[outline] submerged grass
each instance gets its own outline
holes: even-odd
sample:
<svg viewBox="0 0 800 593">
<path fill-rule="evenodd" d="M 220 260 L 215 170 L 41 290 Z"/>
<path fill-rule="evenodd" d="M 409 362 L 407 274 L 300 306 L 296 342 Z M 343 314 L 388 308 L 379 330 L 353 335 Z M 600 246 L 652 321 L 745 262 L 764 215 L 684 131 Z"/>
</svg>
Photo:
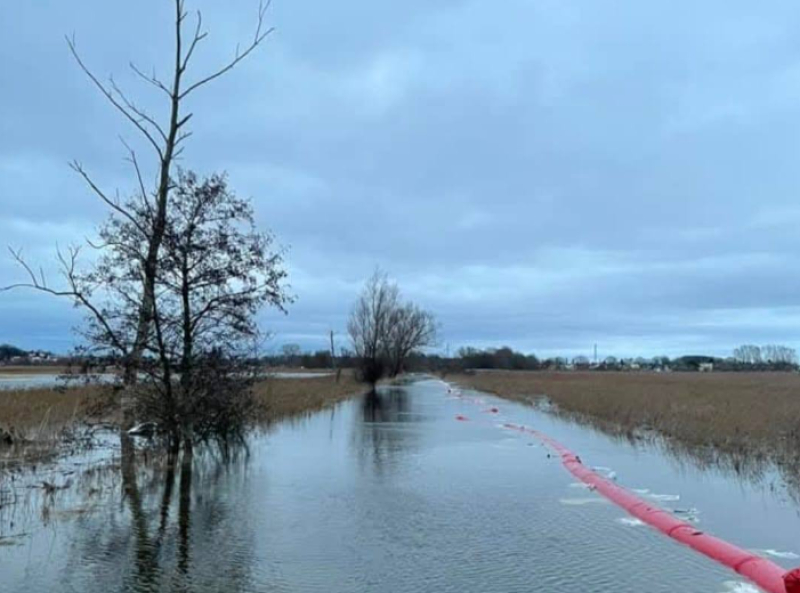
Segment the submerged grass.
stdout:
<svg viewBox="0 0 800 593">
<path fill-rule="evenodd" d="M 800 375 L 793 373 L 632 373 L 578 372 L 562 373 L 510 371 L 458 375 L 455 379 L 459 384 L 521 402 L 534 403 L 544 397 L 556 405 L 556 413 L 591 424 L 609 433 L 640 439 L 643 433 L 652 432 L 666 438 L 673 447 L 681 448 L 713 462 L 719 461 L 716 453 L 726 454 L 731 465 L 738 471 L 745 464 L 767 458 L 784 467 L 796 467 L 800 456 Z"/>
<path fill-rule="evenodd" d="M 41 388 L 10 390 L 0 390 L 0 462 L 34 461 L 50 456 L 58 451 L 61 446 L 74 440 L 76 430 L 90 423 L 100 422 L 111 427 L 118 421 L 119 409 L 114 392 L 106 385 L 85 385 L 66 389 Z M 285 418 L 311 413 L 349 398 L 362 391 L 364 386 L 356 382 L 352 372 L 342 372 L 338 382 L 334 375 L 320 377 L 288 379 L 270 378 L 257 383 L 252 390 L 256 404 L 254 419 L 256 425 L 267 426 Z M 14 441 L 10 447 L 3 439 L 9 437 Z"/>
<path fill-rule="evenodd" d="M 12 390 L 0 390 L 0 429 L 18 434 L 27 438 L 39 438 L 58 431 L 76 422 L 80 423 L 98 416 L 98 408 L 107 407 L 110 389 L 97 385 L 56 390 L 51 388 L 39 388 Z M 256 384 L 253 391 L 257 407 L 257 422 L 271 422 L 292 415 L 312 412 L 343 400 L 363 390 L 363 386 L 357 382 L 351 372 L 342 372 L 338 382 L 334 375 L 304 378 L 268 378 Z M 101 419 L 114 422 L 114 418 L 106 413 Z"/>
</svg>

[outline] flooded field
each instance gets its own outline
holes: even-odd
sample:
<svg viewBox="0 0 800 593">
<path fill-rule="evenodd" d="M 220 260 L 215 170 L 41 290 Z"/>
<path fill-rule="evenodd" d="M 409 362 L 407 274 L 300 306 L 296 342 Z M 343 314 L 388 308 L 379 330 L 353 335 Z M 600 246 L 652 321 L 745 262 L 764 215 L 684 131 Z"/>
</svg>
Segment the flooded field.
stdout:
<svg viewBox="0 0 800 593">
<path fill-rule="evenodd" d="M 581 455 L 584 463 L 705 530 L 790 568 L 800 564 L 800 512 L 777 474 L 766 468 L 758 482 L 743 482 L 732 473 L 698 468 L 695 463 L 646 444 L 632 445 L 529 407 L 474 393 L 482 402 L 455 398 L 442 381 L 424 380 L 347 402 L 299 421 L 281 423 L 270 433 L 252 437 L 249 449 L 224 462 L 211 455 L 197 455 L 191 465 L 141 459 L 135 468 L 122 464 L 112 435 L 98 447 L 33 474 L 4 475 L 0 484 L 0 591 L 144 591 L 411 592 L 426 591 L 496 593 L 516 591 L 669 592 L 708 593 L 757 590 L 732 573 L 653 531 L 573 480 L 556 457 L 529 436 L 500 428 L 505 421 L 537 427 Z"/>
<path fill-rule="evenodd" d="M 0 372 L 0 389 L 27 389 L 56 387 L 66 385 L 63 376 L 57 374 L 43 373 L 33 373 L 29 374 L 21 373 L 7 374 Z M 333 374 L 326 372 L 275 372 L 267 375 L 279 379 L 307 379 L 324 377 Z M 111 383 L 118 380 L 118 376 L 113 374 L 103 374 L 93 376 L 93 380 L 98 380 L 102 382 Z M 80 381 L 79 377 L 72 380 Z"/>
</svg>

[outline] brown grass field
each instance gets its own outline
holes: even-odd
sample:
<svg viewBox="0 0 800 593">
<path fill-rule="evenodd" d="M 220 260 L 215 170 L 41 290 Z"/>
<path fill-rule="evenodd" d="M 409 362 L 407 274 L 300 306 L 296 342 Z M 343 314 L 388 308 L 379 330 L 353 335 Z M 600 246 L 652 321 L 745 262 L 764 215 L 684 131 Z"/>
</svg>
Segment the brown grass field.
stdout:
<svg viewBox="0 0 800 593">
<path fill-rule="evenodd" d="M 269 379 L 256 385 L 254 393 L 259 409 L 257 421 L 268 424 L 288 417 L 302 415 L 316 411 L 350 398 L 366 390 L 364 385 L 357 382 L 352 372 L 344 371 L 337 383 L 332 376 L 296 379 Z"/>
<path fill-rule="evenodd" d="M 110 406 L 112 413 L 108 413 L 108 389 L 101 386 L 83 386 L 60 391 L 45 389 L 0 390 L 0 428 L 25 439 L 39 441 L 54 439 L 66 428 L 94 419 L 113 423 L 115 406 Z M 351 372 L 343 372 L 337 383 L 333 376 L 296 379 L 268 379 L 256 385 L 254 391 L 257 408 L 257 422 L 268 424 L 286 417 L 315 411 L 353 396 L 363 390 L 363 386 L 357 383 Z M 99 409 L 104 411 L 100 419 L 96 413 Z"/>
<path fill-rule="evenodd" d="M 767 456 L 780 462 L 788 457 L 800 457 L 800 375 L 793 373 L 633 373 L 577 372 L 563 373 L 510 371 L 456 375 L 455 383 L 515 400 L 533 404 L 544 395 L 556 405 L 558 414 L 588 422 L 608 432 L 630 436 L 645 431 L 653 431 L 684 447 L 697 450 L 712 447 L 721 452 L 752 458 Z"/>
</svg>

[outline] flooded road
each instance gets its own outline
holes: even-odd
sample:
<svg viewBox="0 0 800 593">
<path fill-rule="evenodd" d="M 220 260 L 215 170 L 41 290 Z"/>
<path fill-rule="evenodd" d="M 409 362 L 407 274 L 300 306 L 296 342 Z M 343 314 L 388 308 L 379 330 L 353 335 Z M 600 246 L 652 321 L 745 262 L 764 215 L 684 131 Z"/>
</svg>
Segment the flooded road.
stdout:
<svg viewBox="0 0 800 593">
<path fill-rule="evenodd" d="M 621 510 L 575 482 L 557 459 L 531 437 L 498 427 L 503 420 L 534 426 L 580 454 L 583 462 L 706 530 L 790 568 L 800 564 L 800 514 L 780 484 L 768 477 L 758 485 L 737 482 L 731 475 L 699 470 L 646 445 L 635 447 L 528 407 L 469 392 L 482 403 L 455 398 L 442 381 L 427 380 L 348 402 L 253 438 L 249 453 L 224 464 L 206 455 L 185 466 L 150 465 L 139 469 L 135 488 L 122 495 L 125 477 L 116 465 L 103 471 L 61 470 L 49 483 L 71 485 L 64 490 L 26 489 L 6 481 L 0 488 L 0 591 L 108 591 L 443 592 L 507 593 L 519 591 L 644 592 L 692 592 L 758 591 L 733 573 L 631 519 Z"/>
</svg>

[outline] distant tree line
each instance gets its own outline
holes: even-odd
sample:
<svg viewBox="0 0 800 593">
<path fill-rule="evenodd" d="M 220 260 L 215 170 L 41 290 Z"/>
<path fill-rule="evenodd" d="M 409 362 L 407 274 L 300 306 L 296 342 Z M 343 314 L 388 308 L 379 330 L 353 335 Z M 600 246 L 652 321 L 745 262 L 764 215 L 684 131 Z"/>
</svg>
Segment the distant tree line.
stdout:
<svg viewBox="0 0 800 593">
<path fill-rule="evenodd" d="M 541 363 L 535 355 L 531 354 L 527 355 L 516 351 L 506 346 L 495 349 L 479 349 L 471 347 L 461 348 L 458 352 L 458 356 L 461 360 L 462 365 L 466 368 L 483 369 L 526 370 L 535 370 L 541 368 Z"/>
<path fill-rule="evenodd" d="M 507 346 L 496 348 L 463 347 L 453 356 L 413 351 L 404 358 L 403 370 L 410 372 L 444 373 L 471 370 L 522 370 L 526 371 L 551 370 L 635 371 L 639 370 L 689 372 L 697 371 L 709 364 L 715 371 L 785 371 L 798 369 L 798 360 L 795 350 L 787 346 L 771 345 L 761 347 L 746 345 L 734 349 L 734 356 L 725 358 L 702 355 L 687 355 L 671 358 L 667 356 L 645 357 L 619 357 L 609 356 L 592 363 L 587 356 L 538 358 L 535 354 L 522 353 Z M 330 352 L 326 350 L 303 353 L 298 346 L 282 347 L 282 354 L 265 357 L 261 360 L 269 366 L 281 366 L 315 368 L 332 368 Z M 358 357 L 346 348 L 337 354 L 336 364 L 340 368 L 355 368 L 358 364 Z"/>
<path fill-rule="evenodd" d="M 757 345 L 745 344 L 734 349 L 733 356 L 736 362 L 742 365 L 751 366 L 784 366 L 793 367 L 797 365 L 798 359 L 796 350 L 783 345 L 767 345 L 759 347 Z"/>
</svg>

